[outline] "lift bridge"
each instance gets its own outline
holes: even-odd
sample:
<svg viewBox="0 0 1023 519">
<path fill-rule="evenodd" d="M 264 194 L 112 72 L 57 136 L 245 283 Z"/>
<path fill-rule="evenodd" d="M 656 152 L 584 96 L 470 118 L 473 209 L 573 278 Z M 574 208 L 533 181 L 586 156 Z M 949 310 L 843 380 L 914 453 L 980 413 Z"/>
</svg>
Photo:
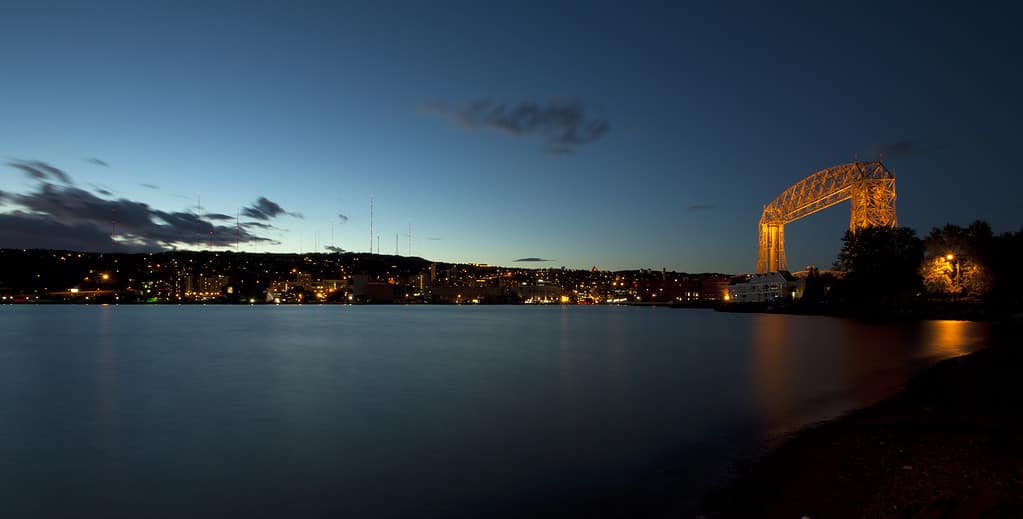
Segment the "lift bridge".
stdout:
<svg viewBox="0 0 1023 519">
<path fill-rule="evenodd" d="M 896 199 L 895 174 L 879 162 L 857 162 L 835 166 L 816 172 L 785 190 L 764 208 L 759 224 L 759 251 L 757 265 L 757 273 L 786 270 L 786 255 L 784 245 L 784 225 L 851 199 L 850 231 L 855 232 L 859 229 L 870 226 L 882 226 L 895 227 L 897 223 L 895 204 Z"/>
</svg>

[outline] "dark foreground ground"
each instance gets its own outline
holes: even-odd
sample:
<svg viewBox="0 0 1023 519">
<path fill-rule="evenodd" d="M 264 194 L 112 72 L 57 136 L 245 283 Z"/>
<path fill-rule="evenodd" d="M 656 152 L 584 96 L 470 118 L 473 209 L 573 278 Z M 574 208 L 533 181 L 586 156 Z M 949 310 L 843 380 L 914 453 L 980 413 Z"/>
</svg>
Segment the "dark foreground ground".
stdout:
<svg viewBox="0 0 1023 519">
<path fill-rule="evenodd" d="M 779 517 L 844 518 L 879 517 L 925 519 L 991 517 L 1023 517 L 1023 326 L 1018 322 L 999 326 L 996 344 L 987 350 L 938 363 L 912 382 L 906 390 L 886 401 L 798 433 L 753 464 L 737 469 L 736 479 L 729 487 L 712 492 L 702 503 L 702 516 L 717 518 Z"/>
</svg>

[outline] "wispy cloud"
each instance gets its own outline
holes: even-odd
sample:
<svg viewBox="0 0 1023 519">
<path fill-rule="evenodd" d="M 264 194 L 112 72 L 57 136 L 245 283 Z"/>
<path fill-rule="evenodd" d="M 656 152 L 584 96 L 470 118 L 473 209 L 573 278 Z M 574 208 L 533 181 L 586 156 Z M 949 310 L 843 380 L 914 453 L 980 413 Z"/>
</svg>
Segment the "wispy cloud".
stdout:
<svg viewBox="0 0 1023 519">
<path fill-rule="evenodd" d="M 341 222 L 341 223 L 345 223 L 349 221 L 349 216 L 346 215 L 342 213 L 343 214 L 339 214 L 338 217 Z"/>
<path fill-rule="evenodd" d="M 927 144 L 908 139 L 904 139 L 897 141 L 874 145 L 868 149 L 866 153 L 870 159 L 884 157 L 894 157 L 920 155 L 942 150 L 948 147 L 944 145 Z"/>
<path fill-rule="evenodd" d="M 259 222 L 243 222 L 239 224 L 243 227 L 248 227 L 261 229 L 266 230 L 270 230 L 277 229 L 273 225 L 265 223 Z"/>
<path fill-rule="evenodd" d="M 205 213 L 204 216 L 206 218 L 212 220 L 224 221 L 235 220 L 236 217 L 222 213 Z"/>
<path fill-rule="evenodd" d="M 512 261 L 517 262 L 546 262 L 555 261 L 555 260 L 536 257 L 527 257 L 523 258 L 520 258 Z"/>
<path fill-rule="evenodd" d="M 62 170 L 42 161 L 27 161 L 20 160 L 8 163 L 8 165 L 20 170 L 31 178 L 42 181 L 53 180 L 68 184 L 72 183 L 70 177 Z"/>
<path fill-rule="evenodd" d="M 92 164 L 97 165 L 104 167 L 109 167 L 108 163 L 98 158 L 92 157 L 87 159 L 86 160 L 86 161 Z"/>
<path fill-rule="evenodd" d="M 423 111 L 444 116 L 465 128 L 474 129 L 495 129 L 514 136 L 536 136 L 546 141 L 546 152 L 557 155 L 571 154 L 576 147 L 596 141 L 608 133 L 610 126 L 607 118 L 591 115 L 581 102 L 570 99 L 552 99 L 544 103 L 528 101 L 511 104 L 501 103 L 486 99 L 478 99 L 457 107 L 451 107 L 441 102 L 422 106 Z"/>
<path fill-rule="evenodd" d="M 304 218 L 300 213 L 286 211 L 278 204 L 264 197 L 260 197 L 252 206 L 244 207 L 241 212 L 243 216 L 259 220 L 269 220 L 285 214 L 298 218 Z"/>
<path fill-rule="evenodd" d="M 334 253 L 343 253 L 347 252 L 346 250 L 340 247 L 329 245 L 328 245 L 324 247 L 327 251 Z"/>
<path fill-rule="evenodd" d="M 147 183 L 141 183 L 140 186 L 149 189 L 156 190 L 160 190 L 159 186 L 153 184 Z"/>
</svg>

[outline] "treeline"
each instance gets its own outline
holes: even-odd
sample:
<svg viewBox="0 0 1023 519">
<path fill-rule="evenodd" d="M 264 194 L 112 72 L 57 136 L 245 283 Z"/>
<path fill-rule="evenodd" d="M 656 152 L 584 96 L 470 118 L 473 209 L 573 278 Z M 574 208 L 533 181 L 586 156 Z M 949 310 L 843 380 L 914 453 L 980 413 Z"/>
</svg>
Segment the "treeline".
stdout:
<svg viewBox="0 0 1023 519">
<path fill-rule="evenodd" d="M 986 221 L 976 221 L 965 227 L 949 224 L 941 228 L 933 228 L 926 237 L 920 239 L 912 228 L 869 227 L 844 234 L 842 249 L 834 266 L 843 275 L 831 278 L 814 273 L 808 278 L 804 298 L 807 304 L 831 303 L 847 305 L 854 308 L 889 307 L 922 302 L 977 304 L 999 309 L 1018 309 L 1023 307 L 1023 278 L 1020 267 L 1023 256 L 1023 230 L 996 235 Z"/>
</svg>

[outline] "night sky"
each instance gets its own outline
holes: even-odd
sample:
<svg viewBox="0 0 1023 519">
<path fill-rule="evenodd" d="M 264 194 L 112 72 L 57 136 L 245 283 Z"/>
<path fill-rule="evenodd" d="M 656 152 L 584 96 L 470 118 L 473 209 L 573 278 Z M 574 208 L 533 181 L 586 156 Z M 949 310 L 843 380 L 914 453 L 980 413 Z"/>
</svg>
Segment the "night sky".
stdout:
<svg viewBox="0 0 1023 519">
<path fill-rule="evenodd" d="M 782 8 L 771 2 L 717 6 L 632 2 L 601 8 L 595 3 L 441 2 L 236 2 L 37 2 L 5 3 L 0 27 L 0 247 L 42 247 L 120 251 L 208 247 L 210 229 L 217 249 L 282 252 L 370 249 L 369 204 L 373 196 L 381 252 L 407 254 L 410 223 L 413 254 L 435 260 L 527 266 L 738 272 L 754 270 L 759 211 L 785 188 L 817 170 L 854 160 L 883 158 L 897 176 L 899 222 L 925 235 L 933 226 L 986 219 L 998 233 L 1023 227 L 1023 170 L 1017 161 L 1023 116 L 1018 15 L 1001 6 L 915 7 L 818 3 Z M 789 269 L 832 265 L 850 216 L 847 203 L 786 227 Z"/>
</svg>

